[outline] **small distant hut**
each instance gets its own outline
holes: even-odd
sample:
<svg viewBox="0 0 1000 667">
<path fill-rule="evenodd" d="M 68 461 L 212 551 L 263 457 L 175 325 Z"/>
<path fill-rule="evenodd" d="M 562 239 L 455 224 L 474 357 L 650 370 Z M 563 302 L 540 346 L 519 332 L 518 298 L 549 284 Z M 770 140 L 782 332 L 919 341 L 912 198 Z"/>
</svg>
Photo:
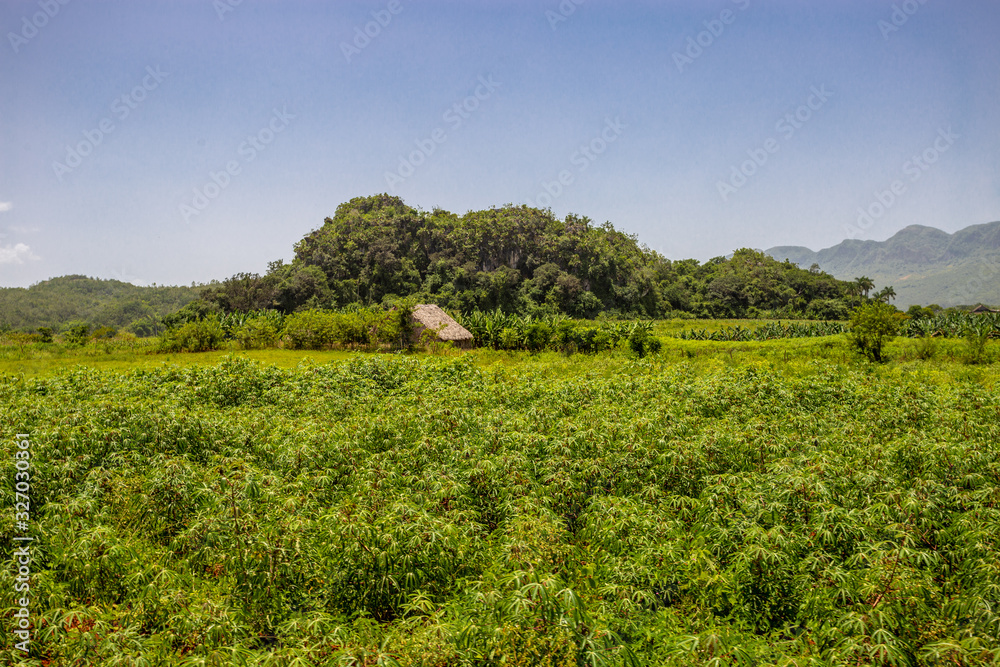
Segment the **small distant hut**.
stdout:
<svg viewBox="0 0 1000 667">
<path fill-rule="evenodd" d="M 429 329 L 437 333 L 437 341 L 450 341 L 457 347 L 465 349 L 471 348 L 473 344 L 473 335 L 459 324 L 437 305 L 431 304 L 423 304 L 414 307 L 412 313 L 414 324 L 413 338 L 414 342 L 419 340 L 424 331 Z"/>
<path fill-rule="evenodd" d="M 974 314 L 991 313 L 996 313 L 1000 311 L 993 309 L 988 308 L 988 307 L 983 305 L 979 305 L 970 312 Z"/>
</svg>

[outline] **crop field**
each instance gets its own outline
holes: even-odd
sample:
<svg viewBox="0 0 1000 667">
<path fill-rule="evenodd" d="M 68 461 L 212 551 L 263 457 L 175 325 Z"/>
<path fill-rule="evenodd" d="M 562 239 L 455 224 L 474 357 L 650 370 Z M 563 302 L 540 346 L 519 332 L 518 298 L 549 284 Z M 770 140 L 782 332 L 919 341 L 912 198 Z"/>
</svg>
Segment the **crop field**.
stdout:
<svg viewBox="0 0 1000 667">
<path fill-rule="evenodd" d="M 30 434 L 30 516 L 26 534 L 15 522 L 15 485 L 1 485 L 0 543 L 6 563 L 17 563 L 18 535 L 31 535 L 30 590 L 15 594 L 17 567 L 0 571 L 4 601 L 0 664 L 54 665 L 975 665 L 1000 663 L 1000 365 L 962 362 L 962 340 L 941 340 L 933 358 L 919 358 L 917 340 L 892 342 L 889 364 L 868 364 L 850 356 L 840 336 L 759 342 L 666 340 L 661 352 L 640 359 L 617 351 L 588 355 L 491 351 L 415 355 L 271 350 L 164 357 L 127 351 L 80 358 L 35 356 L 36 372 L 0 374 L 0 418 L 5 434 L 4 479 L 16 479 L 14 433 Z M 28 657 L 14 647 L 18 595 L 28 595 L 32 641 Z"/>
</svg>

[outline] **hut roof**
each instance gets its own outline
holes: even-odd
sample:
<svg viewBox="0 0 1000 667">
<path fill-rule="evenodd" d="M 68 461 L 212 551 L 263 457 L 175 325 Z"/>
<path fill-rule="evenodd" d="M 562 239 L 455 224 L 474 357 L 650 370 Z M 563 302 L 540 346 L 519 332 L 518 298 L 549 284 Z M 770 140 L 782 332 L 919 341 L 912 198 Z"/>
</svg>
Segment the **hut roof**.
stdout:
<svg viewBox="0 0 1000 667">
<path fill-rule="evenodd" d="M 429 329 L 436 330 L 441 327 L 438 336 L 441 340 L 450 341 L 459 341 L 472 340 L 473 336 L 470 332 L 460 325 L 437 305 L 431 304 L 416 305 L 412 312 L 413 318 L 422 326 Z"/>
</svg>

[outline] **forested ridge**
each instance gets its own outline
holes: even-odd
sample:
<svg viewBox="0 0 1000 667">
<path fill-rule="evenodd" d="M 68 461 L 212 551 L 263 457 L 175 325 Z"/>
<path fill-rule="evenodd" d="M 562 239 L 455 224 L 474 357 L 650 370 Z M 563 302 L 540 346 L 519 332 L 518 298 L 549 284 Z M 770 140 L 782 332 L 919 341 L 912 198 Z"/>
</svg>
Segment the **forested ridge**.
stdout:
<svg viewBox="0 0 1000 667">
<path fill-rule="evenodd" d="M 458 215 L 438 208 L 428 213 L 408 206 L 396 196 L 380 195 L 356 198 L 339 206 L 335 215 L 296 244 L 292 262 L 272 262 L 266 275 L 239 274 L 206 290 L 203 296 L 228 311 L 274 308 L 289 312 L 306 307 L 342 307 L 352 304 L 374 305 L 410 295 L 455 311 L 492 310 L 525 314 L 559 313 L 588 318 L 600 314 L 660 317 L 684 314 L 707 317 L 798 316 L 825 318 L 845 317 L 853 285 L 817 271 L 809 271 L 749 249 L 737 250 L 731 258 L 720 257 L 701 263 L 694 259 L 671 261 L 608 223 L 597 226 L 588 218 L 571 214 L 561 221 L 549 211 L 510 205 Z"/>
<path fill-rule="evenodd" d="M 143 287 L 116 280 L 102 280 L 80 275 L 69 275 L 44 281 L 27 288 L 0 288 L 0 329 L 14 329 L 29 330 L 46 327 L 58 330 L 68 328 L 78 323 L 117 328 L 127 326 L 138 335 L 150 335 L 158 330 L 163 317 L 198 299 L 200 291 L 198 287 L 160 286 Z"/>
<path fill-rule="evenodd" d="M 584 319 L 598 316 L 735 318 L 754 317 L 846 319 L 849 307 L 860 300 L 858 284 L 839 280 L 815 268 L 808 270 L 750 249 L 737 249 L 731 257 L 717 257 L 708 261 L 668 259 L 607 222 L 597 226 L 589 218 L 571 214 L 560 220 L 547 210 L 511 205 L 458 214 L 437 208 L 428 213 L 406 205 L 400 198 L 383 194 L 356 198 L 338 206 L 335 215 L 295 244 L 292 262 L 272 261 L 264 275 L 243 272 L 221 281 L 190 287 L 141 287 L 118 281 L 72 276 L 56 278 L 25 288 L 0 288 L 0 328 L 30 330 L 43 326 L 61 331 L 82 322 L 94 327 L 124 328 L 142 336 L 155 334 L 170 323 L 170 314 L 201 296 L 197 313 L 275 310 L 287 313 L 315 308 L 338 309 L 353 305 L 378 306 L 404 298 L 438 304 L 452 312 L 495 311 L 523 315 L 566 315 Z"/>
</svg>

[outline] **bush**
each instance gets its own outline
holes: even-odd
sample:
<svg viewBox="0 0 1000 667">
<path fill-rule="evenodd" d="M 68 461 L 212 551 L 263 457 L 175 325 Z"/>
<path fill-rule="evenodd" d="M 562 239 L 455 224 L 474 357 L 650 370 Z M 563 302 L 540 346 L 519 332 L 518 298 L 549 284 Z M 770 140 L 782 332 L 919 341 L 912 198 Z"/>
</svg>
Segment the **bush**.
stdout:
<svg viewBox="0 0 1000 667">
<path fill-rule="evenodd" d="M 521 338 L 517 329 L 510 327 L 504 327 L 500 333 L 499 340 L 499 349 L 511 350 L 520 348 Z"/>
<path fill-rule="evenodd" d="M 975 364 L 983 362 L 986 358 L 986 345 L 993 331 L 991 324 L 983 320 L 976 320 L 965 323 L 963 330 L 963 336 L 965 340 L 968 352 L 967 363 Z"/>
<path fill-rule="evenodd" d="M 159 350 L 163 352 L 203 352 L 217 349 L 224 339 L 224 333 L 217 316 L 211 315 L 202 320 L 190 321 L 178 327 L 168 330 L 161 338 Z"/>
<path fill-rule="evenodd" d="M 251 317 L 233 330 L 233 337 L 243 349 L 260 349 L 274 346 L 277 342 L 279 337 L 279 330 L 272 318 L 262 317 Z"/>
<path fill-rule="evenodd" d="M 108 339 L 112 338 L 117 334 L 117 330 L 114 327 L 102 326 L 93 331 L 92 338 L 97 339 Z"/>
<path fill-rule="evenodd" d="M 379 308 L 359 308 L 344 312 L 335 312 L 313 309 L 297 312 L 287 317 L 285 321 L 284 334 L 290 346 L 297 349 L 322 349 L 331 347 L 336 344 L 349 346 L 408 345 L 408 340 L 404 340 L 408 327 L 399 311 L 386 311 Z"/>
<path fill-rule="evenodd" d="M 290 346 L 296 349 L 321 349 L 332 345 L 335 339 L 334 333 L 335 331 L 334 314 L 318 310 L 308 310 L 294 313 L 286 318 L 284 334 Z"/>
<path fill-rule="evenodd" d="M 929 307 L 922 307 L 916 304 L 912 304 L 906 312 L 906 314 L 913 319 L 929 319 L 934 317 L 935 313 L 933 309 Z"/>
<path fill-rule="evenodd" d="M 202 300 L 197 300 L 189 303 L 179 310 L 162 318 L 164 326 L 168 329 L 172 329 L 177 328 L 186 323 L 203 320 L 213 315 L 218 316 L 222 311 L 215 303 Z"/>
<path fill-rule="evenodd" d="M 847 319 L 849 314 L 847 306 L 842 301 L 834 299 L 816 299 L 811 302 L 807 308 L 806 315 L 809 319 L 820 320 L 842 320 Z"/>
<path fill-rule="evenodd" d="M 38 334 L 40 337 L 40 342 L 45 343 L 49 343 L 53 342 L 53 330 L 48 327 L 39 327 L 37 330 Z"/>
<path fill-rule="evenodd" d="M 637 325 L 635 329 L 628 337 L 628 344 L 631 351 L 641 358 L 651 354 L 658 353 L 662 348 L 662 343 L 659 339 L 652 335 L 649 329 Z"/>
<path fill-rule="evenodd" d="M 90 325 L 85 323 L 71 324 L 63 334 L 67 344 L 75 346 L 86 344 L 90 336 Z"/>
<path fill-rule="evenodd" d="M 10 345 L 14 345 L 23 346 L 43 342 L 40 334 L 34 333 L 28 333 L 13 331 L 7 331 L 0 334 L 0 343 Z"/>
<path fill-rule="evenodd" d="M 141 338 L 147 338 L 156 336 L 163 330 L 164 326 L 156 317 L 144 317 L 133 321 L 126 328 L 126 330 Z"/>
<path fill-rule="evenodd" d="M 341 313 L 331 312 L 324 314 L 329 317 L 333 328 L 332 342 L 343 345 L 366 346 L 376 342 L 377 338 L 372 329 L 377 329 L 378 323 L 373 321 L 372 312 L 365 310 L 357 310 L 352 312 Z"/>
<path fill-rule="evenodd" d="M 933 358 L 937 351 L 937 340 L 930 335 L 925 335 L 917 338 L 916 355 L 920 360 L 928 360 Z"/>
<path fill-rule="evenodd" d="M 872 302 L 856 308 L 851 314 L 848 337 L 853 347 L 871 361 L 878 362 L 884 361 L 884 346 L 894 338 L 900 331 L 903 316 L 891 305 L 881 302 Z"/>
<path fill-rule="evenodd" d="M 549 325 L 542 322 L 535 322 L 527 327 L 525 335 L 525 345 L 529 351 L 536 352 L 540 351 L 548 346 L 553 334 L 553 329 Z"/>
</svg>

